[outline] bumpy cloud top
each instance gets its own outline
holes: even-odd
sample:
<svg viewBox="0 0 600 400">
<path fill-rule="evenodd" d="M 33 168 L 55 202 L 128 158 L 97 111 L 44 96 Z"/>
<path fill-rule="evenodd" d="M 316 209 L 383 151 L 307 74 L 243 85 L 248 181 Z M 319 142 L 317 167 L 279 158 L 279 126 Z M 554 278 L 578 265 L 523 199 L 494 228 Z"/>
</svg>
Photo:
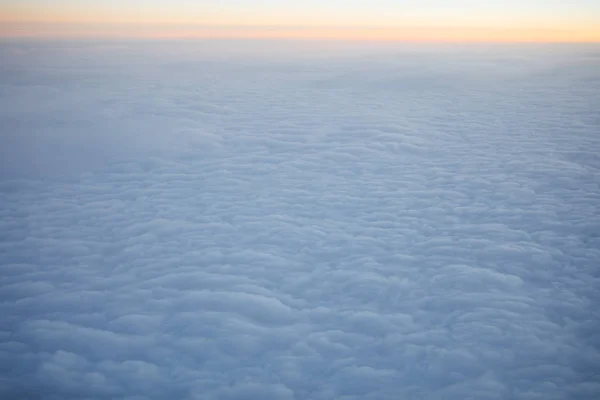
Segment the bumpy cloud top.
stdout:
<svg viewBox="0 0 600 400">
<path fill-rule="evenodd" d="M 423 399 L 596 399 L 600 391 L 600 92 L 599 57 L 591 48 L 566 49 L 541 47 L 419 50 L 403 48 L 303 54 L 303 47 L 254 53 L 211 48 L 209 44 L 42 45 L 6 42 L 0 48 L 0 395 L 7 399 Z"/>
</svg>

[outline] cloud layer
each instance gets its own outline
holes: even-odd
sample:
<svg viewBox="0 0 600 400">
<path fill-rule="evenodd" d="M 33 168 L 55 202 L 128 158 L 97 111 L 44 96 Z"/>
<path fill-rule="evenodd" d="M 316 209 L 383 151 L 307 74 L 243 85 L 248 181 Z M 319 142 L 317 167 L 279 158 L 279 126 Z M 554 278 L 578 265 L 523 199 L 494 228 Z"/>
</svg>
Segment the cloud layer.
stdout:
<svg viewBox="0 0 600 400">
<path fill-rule="evenodd" d="M 599 59 L 593 48 L 510 47 L 502 49 L 438 49 L 382 48 L 368 53 L 363 49 L 310 52 L 302 47 L 269 56 L 210 48 L 210 44 L 37 45 L 3 43 L 0 82 L 1 163 L 0 200 L 0 398 L 58 399 L 107 398 L 262 399 L 594 399 L 600 391 L 600 276 L 600 113 Z"/>
</svg>

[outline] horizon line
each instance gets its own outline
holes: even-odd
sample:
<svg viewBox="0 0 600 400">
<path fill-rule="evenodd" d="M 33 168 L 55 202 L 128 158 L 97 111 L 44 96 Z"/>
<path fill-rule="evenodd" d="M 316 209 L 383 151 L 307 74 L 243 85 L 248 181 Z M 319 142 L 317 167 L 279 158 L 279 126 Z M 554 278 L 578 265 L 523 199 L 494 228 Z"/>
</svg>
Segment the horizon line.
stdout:
<svg viewBox="0 0 600 400">
<path fill-rule="evenodd" d="M 114 30 L 105 28 L 80 31 L 74 30 L 70 27 L 54 30 L 16 29 L 5 26 L 5 30 L 0 27 L 0 39 L 8 40 L 127 40 L 275 40 L 296 41 L 300 40 L 317 41 L 382 42 L 428 42 L 503 43 L 600 43 L 600 30 L 595 32 L 560 29 L 541 30 L 537 29 L 501 29 L 469 28 L 423 28 L 391 29 L 381 28 L 377 29 L 363 28 L 354 29 L 334 28 L 317 29 L 304 27 L 282 29 L 278 27 L 245 27 L 241 28 L 217 27 L 186 28 L 169 32 L 153 30 L 141 30 L 129 27 L 123 30 Z"/>
<path fill-rule="evenodd" d="M 233 36 L 229 37 L 178 36 L 59 36 L 36 36 L 0 35 L 0 42 L 20 41 L 35 42 L 91 42 L 96 41 L 117 42 L 121 41 L 138 42 L 150 42 L 154 41 L 163 42 L 208 41 L 257 41 L 308 42 L 336 42 L 359 43 L 395 43 L 468 44 L 581 44 L 600 45 L 600 39 L 567 40 L 517 39 L 464 39 L 416 38 L 342 38 L 320 37 L 237 37 Z"/>
</svg>

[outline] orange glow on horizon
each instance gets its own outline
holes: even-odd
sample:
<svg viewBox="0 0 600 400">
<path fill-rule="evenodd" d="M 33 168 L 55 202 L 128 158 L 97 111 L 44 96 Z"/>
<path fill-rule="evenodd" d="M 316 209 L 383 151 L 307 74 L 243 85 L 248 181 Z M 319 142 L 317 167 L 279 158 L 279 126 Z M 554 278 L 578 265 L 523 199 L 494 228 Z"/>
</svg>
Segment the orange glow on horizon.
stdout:
<svg viewBox="0 0 600 400">
<path fill-rule="evenodd" d="M 165 10 L 132 8 L 124 5 L 114 9 L 109 5 L 101 7 L 74 6 L 70 7 L 38 7 L 31 9 L 13 4 L 13 6 L 0 6 L 0 38 L 75 39 L 79 38 L 168 39 L 290 39 L 372 41 L 427 41 L 450 42 L 600 42 L 600 23 L 593 22 L 593 15 L 574 21 L 557 18 L 502 21 L 501 16 L 478 17 L 466 15 L 450 19 L 422 15 L 390 16 L 378 21 L 368 17 L 342 20 L 333 15 L 271 15 L 248 12 L 201 10 L 197 8 L 190 10 L 169 9 Z"/>
<path fill-rule="evenodd" d="M 442 28 L 372 29 L 361 28 L 335 29 L 322 28 L 318 29 L 304 29 L 274 30 L 262 29 L 241 33 L 236 30 L 229 30 L 214 32 L 209 30 L 192 32 L 185 36 L 177 36 L 173 37 L 206 38 L 229 38 L 236 39 L 240 38 L 261 39 L 293 39 L 368 41 L 454 42 L 600 42 L 600 29 L 596 32 L 585 32 L 554 30 L 518 29 L 509 30 L 489 29 L 446 29 Z"/>
<path fill-rule="evenodd" d="M 140 39 L 274 39 L 372 41 L 407 41 L 468 42 L 600 42 L 600 29 L 552 29 L 548 28 L 534 29 L 521 28 L 507 29 L 483 28 L 352 28 L 306 27 L 291 28 L 256 26 L 231 27 L 215 26 L 192 26 L 168 24 L 140 24 L 136 25 L 122 24 L 47 24 L 33 23 L 29 24 L 11 23 L 0 26 L 0 37 L 8 38 L 73 39 L 81 38 Z"/>
</svg>

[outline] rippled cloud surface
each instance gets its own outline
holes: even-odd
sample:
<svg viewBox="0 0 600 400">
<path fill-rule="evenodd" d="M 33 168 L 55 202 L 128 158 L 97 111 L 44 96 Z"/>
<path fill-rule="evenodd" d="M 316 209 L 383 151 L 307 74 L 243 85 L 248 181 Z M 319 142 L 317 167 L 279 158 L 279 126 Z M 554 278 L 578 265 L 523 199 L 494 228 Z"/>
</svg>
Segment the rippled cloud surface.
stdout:
<svg viewBox="0 0 600 400">
<path fill-rule="evenodd" d="M 407 48 L 308 50 L 292 41 L 282 48 L 245 51 L 207 43 L 40 44 L 4 43 L 0 47 L 0 298 L 0 397 L 8 399 L 444 399 L 596 399 L 600 392 L 600 54 L 595 47 Z"/>
</svg>

